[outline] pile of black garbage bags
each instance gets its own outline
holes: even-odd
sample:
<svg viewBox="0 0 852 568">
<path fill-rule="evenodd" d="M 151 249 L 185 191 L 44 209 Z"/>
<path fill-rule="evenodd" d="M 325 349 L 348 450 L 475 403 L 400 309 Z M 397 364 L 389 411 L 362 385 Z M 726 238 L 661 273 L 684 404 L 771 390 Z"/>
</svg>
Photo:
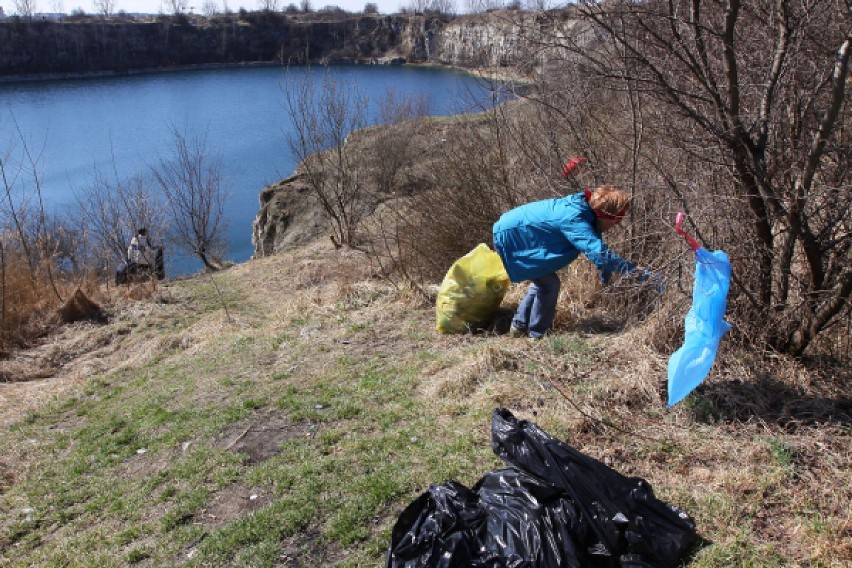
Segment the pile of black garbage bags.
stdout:
<svg viewBox="0 0 852 568">
<path fill-rule="evenodd" d="M 433 486 L 403 511 L 395 524 L 387 557 L 387 568 L 454 567 L 522 568 L 527 567 L 675 567 L 697 538 L 693 521 L 684 512 L 657 499 L 648 483 L 640 478 L 626 477 L 596 460 L 553 438 L 532 422 L 516 419 L 507 409 L 496 409 L 492 421 L 492 448 L 511 467 L 489 472 L 471 489 L 453 481 Z"/>
</svg>

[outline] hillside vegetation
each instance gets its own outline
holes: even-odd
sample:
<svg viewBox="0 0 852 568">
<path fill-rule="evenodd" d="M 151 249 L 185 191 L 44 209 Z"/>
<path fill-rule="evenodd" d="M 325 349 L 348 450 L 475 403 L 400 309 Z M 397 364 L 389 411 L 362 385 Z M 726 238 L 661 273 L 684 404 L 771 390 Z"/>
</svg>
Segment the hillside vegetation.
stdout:
<svg viewBox="0 0 852 568">
<path fill-rule="evenodd" d="M 524 287 L 511 290 L 495 330 L 478 335 L 442 336 L 435 333 L 432 307 L 372 276 L 367 257 L 323 242 L 158 288 L 150 301 L 118 301 L 109 325 L 75 324 L 37 348 L 6 361 L 23 376 L 46 371 L 50 379 L 2 384 L 2 448 L 0 452 L 0 557 L 4 566 L 203 566 L 380 566 L 396 515 L 431 484 L 453 479 L 469 485 L 500 464 L 489 448 L 490 411 L 501 405 L 626 474 L 646 477 L 661 499 L 681 506 L 696 519 L 700 535 L 712 544 L 695 551 L 690 566 L 840 566 L 852 561 L 849 518 L 850 479 L 848 374 L 822 373 L 783 359 L 763 361 L 737 350 L 723 348 L 722 363 L 704 386 L 673 410 L 664 409 L 665 357 L 644 347 L 641 328 L 623 333 L 611 332 L 617 314 L 563 302 L 558 331 L 544 341 L 531 342 L 498 333 Z"/>
<path fill-rule="evenodd" d="M 572 33 L 542 39 L 540 20 L 525 46 L 531 75 L 519 89 L 500 68 L 489 73 L 496 103 L 510 93 L 515 99 L 476 114 L 426 120 L 415 101 L 384 100 L 382 125 L 350 133 L 345 125 L 365 123 L 346 101 L 353 95 L 330 78 L 307 98 L 296 84 L 286 102 L 301 134 L 289 143 L 301 162 L 293 176 L 263 190 L 254 235 L 258 259 L 163 285 L 104 286 L 95 270 L 58 272 L 54 262 L 62 234 L 42 216 L 35 232 L 14 217 L 3 243 L 4 268 L 16 258 L 21 287 L 40 282 L 44 291 L 4 314 L 0 472 L 0 565 L 381 566 L 396 516 L 431 484 L 454 479 L 468 485 L 499 464 L 489 447 L 489 418 L 494 407 L 504 407 L 623 473 L 647 478 L 659 497 L 694 516 L 703 543 L 686 559 L 690 566 L 844 566 L 852 564 L 850 342 L 852 318 L 852 214 L 850 207 L 848 62 L 852 41 L 842 23 L 843 3 L 757 2 L 745 6 L 733 0 L 724 5 L 669 2 L 581 2 Z M 445 336 L 434 332 L 434 292 L 451 262 L 491 236 L 491 225 L 508 207 L 601 184 L 618 184 L 633 198 L 629 217 L 605 239 L 615 251 L 658 274 L 666 289 L 651 291 L 627 277 L 602 290 L 591 264 L 580 260 L 560 272 L 562 287 L 553 332 L 538 343 L 507 337 L 505 328 L 526 286 L 514 285 L 491 326 L 472 334 Z M 688 213 L 689 229 L 705 247 L 729 253 L 734 273 L 725 317 L 733 326 L 705 383 L 672 409 L 665 408 L 667 359 L 683 340 L 684 316 L 690 306 L 695 255 L 671 227 L 677 211 Z M 53 315 L 78 283 L 101 306 L 100 323 L 61 324 Z M 559 175 L 567 157 L 588 156 L 588 166 L 572 178 Z"/>
</svg>

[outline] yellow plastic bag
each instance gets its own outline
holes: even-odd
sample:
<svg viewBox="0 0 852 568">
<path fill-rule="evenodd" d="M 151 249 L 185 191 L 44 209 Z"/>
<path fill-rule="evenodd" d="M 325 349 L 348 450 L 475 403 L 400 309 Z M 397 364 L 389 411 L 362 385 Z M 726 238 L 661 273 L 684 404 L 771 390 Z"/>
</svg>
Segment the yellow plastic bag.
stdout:
<svg viewBox="0 0 852 568">
<path fill-rule="evenodd" d="M 455 262 L 448 271 L 439 290 L 436 305 L 436 330 L 441 333 L 463 333 L 476 330 L 486 325 L 500 305 L 509 286 L 510 281 L 499 255 L 484 244 L 479 244 L 476 248 Z"/>
</svg>

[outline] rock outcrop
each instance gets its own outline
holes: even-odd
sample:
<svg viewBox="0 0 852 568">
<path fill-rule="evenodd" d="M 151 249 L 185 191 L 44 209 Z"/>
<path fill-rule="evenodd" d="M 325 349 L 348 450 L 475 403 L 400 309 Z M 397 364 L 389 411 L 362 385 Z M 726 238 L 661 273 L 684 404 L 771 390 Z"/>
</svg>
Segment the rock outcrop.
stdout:
<svg viewBox="0 0 852 568">
<path fill-rule="evenodd" d="M 0 76 L 17 79 L 28 77 L 123 73 L 191 66 L 271 63 L 284 64 L 328 63 L 332 62 L 393 63 L 432 61 L 439 34 L 450 18 L 418 15 L 293 15 L 260 12 L 209 19 L 192 19 L 188 17 L 161 17 L 145 21 L 88 19 L 81 21 L 10 21 L 0 23 Z"/>
<path fill-rule="evenodd" d="M 306 243 L 328 229 L 328 223 L 316 198 L 310 188 L 299 174 L 265 187 L 259 194 L 260 207 L 252 227 L 252 242 L 255 249 L 254 257 L 262 257 L 284 249 Z"/>
<path fill-rule="evenodd" d="M 494 66 L 516 66 L 519 62 L 540 60 L 543 52 L 541 37 L 565 20 L 555 16 L 513 11 L 502 11 L 489 14 L 454 17 L 439 15 L 403 14 L 392 15 L 318 14 L 291 14 L 260 12 L 205 18 L 190 16 L 161 16 L 145 20 L 84 18 L 59 21 L 27 21 L 15 19 L 0 23 L 0 77 L 19 79 L 27 77 L 125 73 L 200 65 L 291 64 L 347 62 L 366 63 L 433 63 L 467 67 Z"/>
</svg>

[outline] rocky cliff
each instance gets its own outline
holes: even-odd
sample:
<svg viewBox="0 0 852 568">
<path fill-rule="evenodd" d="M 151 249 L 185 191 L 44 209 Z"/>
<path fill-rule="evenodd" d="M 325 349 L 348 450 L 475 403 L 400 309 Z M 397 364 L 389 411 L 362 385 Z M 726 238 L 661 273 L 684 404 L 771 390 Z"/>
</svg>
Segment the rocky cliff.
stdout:
<svg viewBox="0 0 852 568">
<path fill-rule="evenodd" d="M 421 62 L 430 60 L 436 35 L 448 20 L 437 17 L 416 16 L 344 15 L 321 17 L 294 16 L 276 13 L 251 13 L 213 19 L 161 17 L 147 21 L 86 19 L 82 21 L 39 22 L 11 21 L 0 23 L 0 75 L 20 79 L 28 76 L 100 73 L 120 73 L 194 65 L 261 63 L 295 64 L 337 62 Z"/>
<path fill-rule="evenodd" d="M 146 20 L 85 18 L 59 21 L 27 21 L 13 19 L 0 23 L 0 76 L 13 79 L 51 75 L 74 75 L 133 72 L 185 66 L 260 63 L 294 64 L 340 62 L 377 63 L 427 62 L 467 67 L 492 66 L 514 66 L 520 61 L 535 61 L 540 55 L 540 39 L 552 24 L 554 18 L 511 12 L 456 17 L 412 14 L 389 15 L 319 14 L 292 14 L 257 12 L 211 18 L 162 16 Z"/>
</svg>

